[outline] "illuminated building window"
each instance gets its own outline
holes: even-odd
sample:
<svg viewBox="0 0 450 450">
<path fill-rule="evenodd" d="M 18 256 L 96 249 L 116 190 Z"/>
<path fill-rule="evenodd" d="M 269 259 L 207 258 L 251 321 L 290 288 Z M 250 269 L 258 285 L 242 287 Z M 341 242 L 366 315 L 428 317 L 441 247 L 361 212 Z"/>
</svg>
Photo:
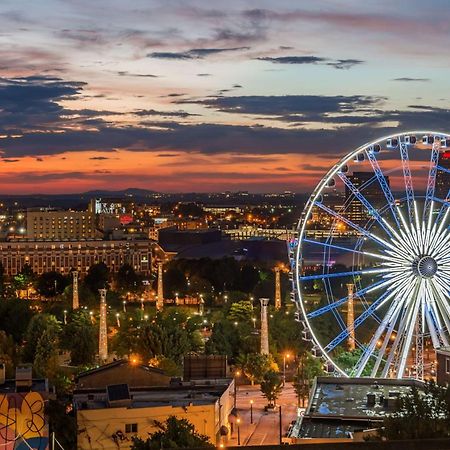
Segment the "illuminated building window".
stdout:
<svg viewBox="0 0 450 450">
<path fill-rule="evenodd" d="M 137 423 L 134 423 L 130 424 L 125 424 L 125 432 L 128 433 L 137 433 L 138 431 L 138 427 Z"/>
</svg>

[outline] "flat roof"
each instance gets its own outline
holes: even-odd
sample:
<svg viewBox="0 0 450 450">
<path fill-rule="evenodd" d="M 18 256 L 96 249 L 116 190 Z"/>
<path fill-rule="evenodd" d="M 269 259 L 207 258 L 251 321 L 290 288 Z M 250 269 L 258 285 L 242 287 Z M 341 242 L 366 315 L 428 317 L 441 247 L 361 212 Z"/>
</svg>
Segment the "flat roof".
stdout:
<svg viewBox="0 0 450 450">
<path fill-rule="evenodd" d="M 190 385 L 155 387 L 129 387 L 130 391 L 131 403 L 125 407 L 132 408 L 139 408 L 165 406 L 175 406 L 206 405 L 214 403 L 218 400 L 229 387 L 232 380 L 228 379 L 222 383 L 214 385 Z M 114 404 L 109 405 L 106 389 L 90 388 L 82 388 L 74 390 L 73 395 L 74 402 L 78 409 L 102 409 L 108 407 L 114 407 Z M 122 404 L 117 407 L 124 407 Z"/>
<path fill-rule="evenodd" d="M 392 412 L 395 408 L 397 399 L 400 395 L 407 394 L 414 385 L 419 388 L 424 385 L 416 380 L 402 380 L 371 378 L 343 378 L 319 377 L 316 382 L 314 392 L 309 406 L 305 415 L 312 417 L 334 417 L 354 419 L 376 419 L 380 420 L 388 413 Z"/>
</svg>

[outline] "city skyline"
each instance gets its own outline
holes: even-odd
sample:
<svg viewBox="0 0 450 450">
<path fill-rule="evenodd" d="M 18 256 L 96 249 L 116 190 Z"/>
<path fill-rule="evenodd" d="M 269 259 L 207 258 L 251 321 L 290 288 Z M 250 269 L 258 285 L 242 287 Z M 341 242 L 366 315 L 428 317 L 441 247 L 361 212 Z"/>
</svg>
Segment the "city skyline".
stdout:
<svg viewBox="0 0 450 450">
<path fill-rule="evenodd" d="M 450 41 L 448 10 L 442 0 L 424 4 L 410 0 L 408 9 L 384 1 L 362 5 L 353 1 L 322 1 L 311 4 L 290 1 L 228 2 L 188 2 L 136 1 L 129 3 L 44 0 L 39 2 L 7 0 L 0 5 L 1 31 L 0 98 L 0 193 L 72 193 L 95 189 L 121 189 L 133 187 L 169 192 L 246 191 L 254 192 L 309 191 L 342 155 L 373 138 L 399 130 L 429 128 L 445 131 L 450 114 L 445 96 L 447 63 L 443 57 Z"/>
</svg>

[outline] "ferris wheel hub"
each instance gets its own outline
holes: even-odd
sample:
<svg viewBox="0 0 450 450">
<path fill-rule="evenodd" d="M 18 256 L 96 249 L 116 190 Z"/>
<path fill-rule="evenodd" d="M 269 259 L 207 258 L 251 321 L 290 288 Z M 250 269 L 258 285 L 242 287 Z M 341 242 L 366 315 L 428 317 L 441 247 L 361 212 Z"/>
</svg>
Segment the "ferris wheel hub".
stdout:
<svg viewBox="0 0 450 450">
<path fill-rule="evenodd" d="M 417 259 L 413 264 L 413 269 L 417 276 L 424 278 L 430 278 L 434 276 L 438 270 L 438 266 L 436 260 L 430 256 L 426 255 Z"/>
</svg>

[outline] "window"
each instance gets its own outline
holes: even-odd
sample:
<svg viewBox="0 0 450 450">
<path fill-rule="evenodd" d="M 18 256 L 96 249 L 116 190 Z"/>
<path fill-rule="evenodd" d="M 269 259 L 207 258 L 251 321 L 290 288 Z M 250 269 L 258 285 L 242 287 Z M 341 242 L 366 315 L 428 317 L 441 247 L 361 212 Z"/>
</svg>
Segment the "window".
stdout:
<svg viewBox="0 0 450 450">
<path fill-rule="evenodd" d="M 445 361 L 445 370 L 448 375 L 450 372 L 450 358 L 446 358 Z"/>
<path fill-rule="evenodd" d="M 137 433 L 138 428 L 137 423 L 133 423 L 131 424 L 125 424 L 125 432 L 128 433 Z"/>
</svg>

